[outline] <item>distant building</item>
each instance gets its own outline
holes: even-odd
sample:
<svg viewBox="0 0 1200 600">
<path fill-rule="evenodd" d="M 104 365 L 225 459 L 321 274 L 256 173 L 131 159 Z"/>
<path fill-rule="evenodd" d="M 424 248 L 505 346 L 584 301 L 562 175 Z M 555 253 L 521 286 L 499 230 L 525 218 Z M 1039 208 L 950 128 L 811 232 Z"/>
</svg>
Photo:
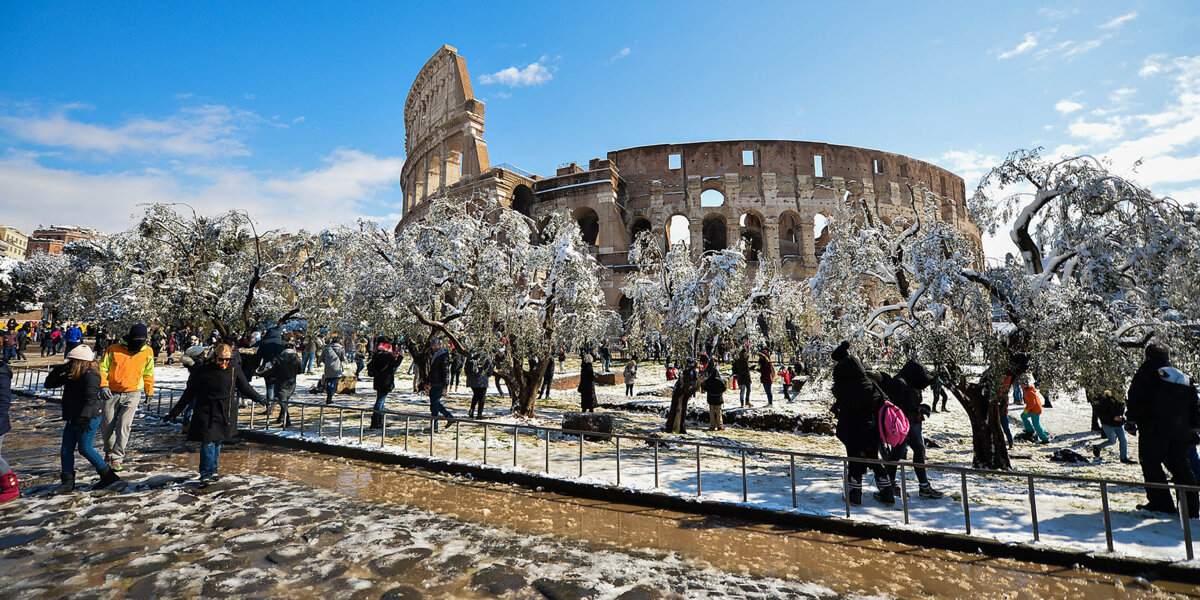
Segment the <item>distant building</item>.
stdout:
<svg viewBox="0 0 1200 600">
<path fill-rule="evenodd" d="M 12 227 L 0 226 L 0 256 L 17 259 L 24 259 L 26 255 L 29 240 L 29 236 Z"/>
<path fill-rule="evenodd" d="M 41 228 L 34 231 L 29 237 L 28 246 L 25 256 L 30 257 L 37 253 L 61 254 L 63 246 L 79 240 L 90 239 L 96 233 L 90 228 L 51 225 L 49 228 Z"/>
</svg>

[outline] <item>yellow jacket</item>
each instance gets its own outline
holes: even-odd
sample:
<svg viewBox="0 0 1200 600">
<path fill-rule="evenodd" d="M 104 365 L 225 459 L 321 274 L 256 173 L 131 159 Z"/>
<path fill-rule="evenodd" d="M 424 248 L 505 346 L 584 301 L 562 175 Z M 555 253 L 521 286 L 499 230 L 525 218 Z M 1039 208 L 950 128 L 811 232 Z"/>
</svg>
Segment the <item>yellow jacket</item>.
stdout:
<svg viewBox="0 0 1200 600">
<path fill-rule="evenodd" d="M 113 392 L 127 392 L 136 391 L 144 386 L 145 392 L 148 397 L 153 394 L 154 378 L 154 365 L 153 352 L 149 345 L 145 345 L 136 353 L 131 353 L 122 341 L 108 347 L 100 363 L 101 385 L 109 387 Z"/>
</svg>

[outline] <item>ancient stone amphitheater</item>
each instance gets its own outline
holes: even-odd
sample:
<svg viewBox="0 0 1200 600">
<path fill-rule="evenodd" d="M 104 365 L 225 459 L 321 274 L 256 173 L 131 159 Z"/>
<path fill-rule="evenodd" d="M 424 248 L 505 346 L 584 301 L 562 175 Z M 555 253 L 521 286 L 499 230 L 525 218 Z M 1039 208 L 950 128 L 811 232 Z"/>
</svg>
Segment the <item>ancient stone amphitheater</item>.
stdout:
<svg viewBox="0 0 1200 600">
<path fill-rule="evenodd" d="M 611 151 L 583 166 L 571 162 L 547 178 L 505 164 L 491 165 L 484 139 L 484 104 L 474 97 L 464 58 L 453 47 L 443 46 L 428 60 L 415 79 L 405 103 L 406 161 L 400 176 L 405 205 L 397 230 L 425 216 L 432 198 L 443 195 L 466 198 L 478 193 L 493 195 L 516 210 L 534 216 L 565 209 L 578 221 L 592 252 L 605 268 L 606 300 L 612 308 L 628 308 L 619 288 L 631 242 L 638 233 L 648 230 L 664 232 L 666 240 L 687 240 L 694 252 L 725 248 L 740 238 L 746 240 L 748 261 L 777 260 L 789 276 L 811 277 L 828 238 L 823 222 L 847 200 L 863 199 L 884 223 L 911 213 L 908 186 L 920 198 L 930 193 L 938 200 L 941 216 L 980 243 L 980 230 L 967 219 L 964 182 L 960 177 L 934 165 L 890 152 L 817 142 L 782 140 L 740 140 L 658 144 Z"/>
</svg>

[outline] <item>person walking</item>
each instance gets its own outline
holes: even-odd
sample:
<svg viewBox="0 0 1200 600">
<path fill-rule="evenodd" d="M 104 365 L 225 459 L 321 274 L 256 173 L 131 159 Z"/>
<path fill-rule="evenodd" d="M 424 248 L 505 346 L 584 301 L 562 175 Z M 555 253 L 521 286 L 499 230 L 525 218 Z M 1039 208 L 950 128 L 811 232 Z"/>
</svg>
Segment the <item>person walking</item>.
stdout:
<svg viewBox="0 0 1200 600">
<path fill-rule="evenodd" d="M 866 370 L 858 358 L 849 354 L 849 343 L 843 340 L 830 355 L 834 363 L 832 393 L 835 399 L 831 409 L 836 417 L 836 437 L 844 444 L 848 458 L 877 459 L 881 443 L 878 425 L 878 413 L 884 401 L 883 394 L 867 375 Z M 882 465 L 851 461 L 847 469 L 848 477 L 844 483 L 849 503 L 853 505 L 862 505 L 862 480 L 869 466 L 873 472 L 878 490 L 872 497 L 886 505 L 894 505 L 895 499 L 890 478 Z"/>
<path fill-rule="evenodd" d="M 539 399 L 548 399 L 551 395 L 551 389 L 555 371 L 555 361 L 552 356 L 544 373 L 538 395 Z"/>
<path fill-rule="evenodd" d="M 581 412 L 590 412 L 594 413 L 596 404 L 595 377 L 592 354 L 585 352 L 582 356 L 582 363 L 579 382 L 577 389 L 580 395 Z"/>
<path fill-rule="evenodd" d="M 637 376 L 638 365 L 636 359 L 630 358 L 626 365 L 623 373 L 626 390 L 626 397 L 633 397 L 634 395 L 633 391 Z"/>
<path fill-rule="evenodd" d="M 1042 427 L 1040 421 L 1043 405 L 1043 398 L 1034 385 L 1032 376 L 1028 373 L 1020 375 L 1020 387 L 1025 406 L 1025 410 L 1021 414 L 1024 432 L 1028 434 L 1035 434 L 1039 443 L 1044 444 L 1049 443 L 1049 437 Z"/>
<path fill-rule="evenodd" d="M 102 414 L 102 431 L 106 460 L 115 471 L 121 471 L 133 419 L 143 390 L 148 399 L 153 396 L 154 380 L 154 362 L 151 349 L 146 345 L 147 329 L 144 324 L 138 323 L 131 326 L 127 335 L 118 342 L 109 346 L 99 364 L 101 383 L 100 393 L 105 402 Z"/>
<path fill-rule="evenodd" d="M 484 406 L 486 394 L 492 369 L 492 365 L 487 353 L 480 351 L 473 354 L 465 363 L 466 379 L 466 384 L 472 391 L 472 399 L 468 414 L 468 418 L 482 419 L 484 415 Z"/>
<path fill-rule="evenodd" d="M 16 360 L 27 361 L 25 351 L 30 340 L 30 329 L 27 324 L 18 330 L 16 354 Z"/>
<path fill-rule="evenodd" d="M 360 376 L 367 363 L 368 357 L 373 358 L 373 356 L 369 354 L 368 346 L 365 340 L 358 340 L 355 345 L 355 358 L 356 368 L 355 377 L 357 380 Z"/>
<path fill-rule="evenodd" d="M 794 372 L 791 366 L 787 366 L 778 371 L 781 383 L 781 389 L 788 403 L 794 402 L 794 398 L 791 391 L 792 383 L 794 376 Z"/>
<path fill-rule="evenodd" d="M 1100 458 L 1102 449 L 1119 443 L 1119 452 L 1120 462 L 1127 464 L 1136 464 L 1136 461 L 1131 460 L 1128 456 L 1127 442 L 1124 429 L 1126 404 L 1110 390 L 1106 390 L 1098 396 L 1095 408 L 1095 413 L 1107 441 L 1094 445 L 1092 449 L 1094 457 Z"/>
<path fill-rule="evenodd" d="M 11 387 L 13 372 L 6 361 L 0 360 L 0 506 L 19 497 L 20 493 L 18 480 L 12 467 L 4 459 L 2 454 L 3 442 L 6 435 L 11 429 L 9 414 L 12 396 Z"/>
<path fill-rule="evenodd" d="M 344 371 L 344 363 L 346 359 L 345 351 L 338 339 L 338 333 L 330 333 L 329 343 L 324 346 L 319 362 L 324 365 L 323 377 L 326 396 L 325 404 L 332 404 L 333 396 L 336 391 L 339 381 Z"/>
<path fill-rule="evenodd" d="M 947 406 L 948 398 L 943 379 L 943 368 L 939 363 L 935 363 L 931 385 L 933 399 L 931 408 L 932 412 L 938 412 L 938 402 L 941 401 L 941 412 L 949 412 Z M 1007 434 L 1010 439 L 1012 434 Z M 1007 420 L 1007 413 L 1004 418 Z"/>
<path fill-rule="evenodd" d="M 76 451 L 93 466 L 100 478 L 92 489 L 103 489 L 121 480 L 112 466 L 97 453 L 94 447 L 94 438 L 101 421 L 101 414 L 106 404 L 101 394 L 102 386 L 102 374 L 90 346 L 78 345 L 66 354 L 67 362 L 56 367 L 46 376 L 45 387 L 51 389 L 63 387 L 62 406 L 62 417 L 66 424 L 63 430 L 60 450 L 61 482 L 51 493 L 55 495 L 69 493 L 75 489 L 75 476 L 74 459 Z"/>
<path fill-rule="evenodd" d="M 373 409 L 370 425 L 370 429 L 379 429 L 383 427 L 385 401 L 387 396 L 395 387 L 395 371 L 400 363 L 393 351 L 388 338 L 381 336 L 376 339 L 376 349 L 370 360 L 367 369 L 368 374 L 372 379 L 372 386 L 377 396 Z"/>
<path fill-rule="evenodd" d="M 429 369 L 426 382 L 429 394 L 432 432 L 437 433 L 437 416 L 442 415 L 447 418 L 447 426 L 448 428 L 455 416 L 440 402 L 449 382 L 449 373 L 452 360 L 447 350 L 443 348 L 440 340 L 434 339 L 431 343 L 431 356 Z"/>
<path fill-rule="evenodd" d="M 266 329 L 257 345 L 256 358 L 264 379 L 265 387 L 265 398 L 268 403 L 276 399 L 278 382 L 274 374 L 274 366 L 273 362 L 282 352 L 284 348 L 281 329 L 277 325 Z"/>
<path fill-rule="evenodd" d="M 282 351 L 272 362 L 271 375 L 274 381 L 274 399 L 279 403 L 280 413 L 275 423 L 282 425 L 285 429 L 291 427 L 288 401 L 295 393 L 297 382 L 297 378 L 302 369 L 301 359 L 293 342 L 287 342 Z M 266 418 L 270 419 L 270 402 L 267 402 Z"/>
<path fill-rule="evenodd" d="M 457 393 L 461 380 L 461 376 L 465 363 L 465 357 L 452 349 L 451 352 L 452 356 L 450 378 L 449 383 L 449 387 L 453 393 Z"/>
<path fill-rule="evenodd" d="M 240 365 L 240 358 L 230 345 L 221 342 L 215 346 L 208 360 L 198 364 L 193 371 L 180 401 L 195 399 L 195 407 L 190 430 L 187 437 L 188 441 L 200 442 L 199 470 L 199 483 L 203 488 L 219 478 L 219 457 L 224 442 L 237 436 L 237 402 L 234 396 L 234 390 L 256 402 L 262 402 L 263 398 L 249 384 Z"/>
<path fill-rule="evenodd" d="M 14 327 L 11 329 L 6 329 L 0 334 L 3 344 L 3 361 L 10 362 L 14 360 L 16 356 L 18 344 L 17 334 Z"/>
<path fill-rule="evenodd" d="M 768 349 L 764 348 L 759 353 L 757 358 L 760 375 L 760 381 L 767 397 L 768 406 L 773 406 L 772 385 L 776 375 L 775 368 L 769 357 L 769 353 Z"/>
<path fill-rule="evenodd" d="M 885 458 L 891 461 L 905 460 L 909 447 L 913 450 L 913 463 L 919 465 L 926 463 L 926 450 L 922 433 L 922 424 L 931 409 L 921 403 L 921 392 L 932 384 L 932 377 L 924 366 L 915 360 L 909 360 L 894 377 L 886 378 L 883 389 L 891 402 L 901 409 L 909 423 L 909 431 L 904 441 L 894 446 Z M 929 499 L 936 499 L 944 497 L 943 493 L 932 487 L 924 468 L 916 467 L 914 470 L 919 482 L 919 497 Z M 887 466 L 887 473 L 892 482 L 894 496 L 898 496 L 901 491 L 896 475 L 896 466 Z"/>
<path fill-rule="evenodd" d="M 1200 405 L 1197 401 L 1197 392 L 1192 380 L 1170 364 L 1170 350 L 1164 345 L 1152 342 L 1144 350 L 1144 360 L 1132 378 L 1127 397 L 1127 420 L 1136 426 L 1140 435 L 1138 454 L 1144 478 L 1147 483 L 1168 483 L 1163 466 L 1170 472 L 1172 483 L 1179 485 L 1196 485 L 1196 480 L 1188 462 L 1188 457 L 1196 443 L 1196 430 L 1200 428 Z M 1146 487 L 1147 503 L 1138 505 L 1137 509 L 1178 514 L 1168 489 Z M 1196 518 L 1200 511 L 1200 499 L 1195 492 L 1187 492 L 1186 497 L 1190 518 Z"/>
<path fill-rule="evenodd" d="M 701 354 L 700 359 L 702 366 L 702 375 L 706 378 L 701 387 L 705 392 L 709 411 L 710 431 L 724 430 L 723 421 L 723 394 L 726 390 L 726 385 L 719 371 L 716 358 Z"/>
<path fill-rule="evenodd" d="M 305 338 L 302 355 L 302 367 L 306 375 L 312 375 L 312 367 L 317 348 L 314 336 L 309 335 L 305 335 Z"/>
<path fill-rule="evenodd" d="M 750 396 L 750 372 L 748 360 L 748 350 L 742 349 L 732 364 L 732 374 L 738 385 L 739 391 L 739 395 L 740 407 L 751 407 Z"/>
</svg>

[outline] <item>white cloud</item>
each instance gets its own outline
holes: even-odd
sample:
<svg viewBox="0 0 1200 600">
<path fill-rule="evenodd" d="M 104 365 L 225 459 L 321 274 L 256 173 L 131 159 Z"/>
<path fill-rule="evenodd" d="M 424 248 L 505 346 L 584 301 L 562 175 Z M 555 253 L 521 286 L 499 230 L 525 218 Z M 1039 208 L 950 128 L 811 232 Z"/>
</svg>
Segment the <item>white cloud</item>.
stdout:
<svg viewBox="0 0 1200 600">
<path fill-rule="evenodd" d="M 1064 99 L 1055 104 L 1055 109 L 1059 112 L 1065 115 L 1083 108 L 1082 104 L 1066 99 Z"/>
<path fill-rule="evenodd" d="M 499 91 L 494 94 L 494 97 L 504 99 L 511 98 L 512 94 L 507 92 Z"/>
<path fill-rule="evenodd" d="M 626 57 L 631 54 L 631 50 L 628 46 L 620 50 L 607 61 L 608 64 L 612 64 L 614 62 L 618 60 Z"/>
<path fill-rule="evenodd" d="M 305 116 L 302 115 L 297 117 L 292 120 L 293 123 L 300 123 L 305 121 L 306 120 Z"/>
<path fill-rule="evenodd" d="M 1122 130 L 1118 123 L 1114 121 L 1102 122 L 1086 122 L 1081 119 L 1076 121 L 1068 126 L 1068 130 L 1071 136 L 1076 137 L 1083 138 L 1093 143 L 1116 139 L 1122 134 Z"/>
<path fill-rule="evenodd" d="M 161 119 L 138 117 L 116 126 L 97 125 L 73 119 L 70 114 L 87 106 L 79 104 L 62 105 L 48 114 L 37 113 L 18 116 L 0 116 L 0 128 L 23 141 L 42 146 L 63 148 L 83 152 L 107 154 L 138 153 L 178 156 L 241 156 L 250 154 L 243 142 L 246 133 L 266 121 L 252 112 L 223 105 L 209 104 L 184 108 L 174 115 Z"/>
<path fill-rule="evenodd" d="M 207 214 L 236 208 L 246 210 L 264 226 L 315 229 L 352 221 L 359 216 L 389 215 L 400 202 L 397 179 L 404 160 L 396 157 L 379 157 L 356 150 L 338 149 L 325 158 L 325 167 L 281 173 L 259 173 L 234 167 L 180 166 L 111 173 L 94 173 L 47 167 L 24 155 L 0 160 L 0 187 L 12 208 L 6 208 L 5 220 L 24 230 L 53 221 L 92 226 L 111 231 L 125 230 L 135 223 L 131 216 L 142 211 L 138 204 L 153 202 L 183 202 Z"/>
<path fill-rule="evenodd" d="M 479 79 L 480 84 L 499 84 L 511 87 L 518 87 L 534 85 L 539 85 L 551 80 L 553 76 L 549 69 L 539 61 L 529 64 L 522 68 L 511 66 L 495 73 L 482 75 Z"/>
<path fill-rule="evenodd" d="M 1100 38 L 1078 43 L 1070 42 L 1066 50 L 1063 54 L 1063 57 L 1069 59 L 1079 56 L 1100 46 L 1104 42 L 1111 36 L 1104 36 Z"/>
<path fill-rule="evenodd" d="M 1149 77 L 1163 72 L 1165 67 L 1161 62 L 1168 56 L 1165 54 L 1158 53 L 1149 55 L 1144 61 L 1142 67 L 1139 71 L 1139 76 L 1144 77 Z"/>
<path fill-rule="evenodd" d="M 1014 48 L 999 55 L 997 59 L 1002 60 L 1007 59 L 1024 53 L 1030 51 L 1038 45 L 1038 40 L 1036 35 L 1032 32 L 1025 34 L 1023 41 Z"/>
<path fill-rule="evenodd" d="M 1110 100 L 1115 103 L 1122 103 L 1126 102 L 1137 92 L 1137 88 L 1127 87 L 1122 87 L 1113 91 L 1110 95 Z"/>
<path fill-rule="evenodd" d="M 1134 19 L 1138 16 L 1137 11 L 1132 11 L 1128 13 L 1117 17 L 1097 27 L 1101 29 L 1112 29 L 1120 27 L 1125 23 Z"/>
</svg>

